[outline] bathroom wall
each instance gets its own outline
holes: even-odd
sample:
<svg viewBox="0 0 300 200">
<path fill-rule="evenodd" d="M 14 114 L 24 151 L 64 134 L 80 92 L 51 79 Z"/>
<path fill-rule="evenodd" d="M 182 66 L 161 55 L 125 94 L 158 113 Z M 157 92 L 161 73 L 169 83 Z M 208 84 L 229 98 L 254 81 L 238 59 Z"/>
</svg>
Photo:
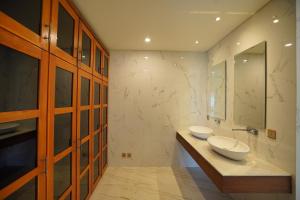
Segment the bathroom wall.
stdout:
<svg viewBox="0 0 300 200">
<path fill-rule="evenodd" d="M 300 0 L 297 0 L 297 43 L 297 67 L 297 164 L 296 162 L 297 168 L 297 176 L 296 187 L 297 195 L 296 199 L 300 199 L 300 56 L 299 58 L 300 52 Z"/>
<path fill-rule="evenodd" d="M 207 66 L 207 55 L 199 53 L 177 52 L 142 51 L 111 51 L 110 70 L 109 107 L 109 166 L 166 166 L 177 165 L 194 166 L 194 162 L 189 158 L 176 141 L 176 130 L 180 128 L 185 128 L 194 124 L 203 124 L 206 120 L 206 98 Z M 132 158 L 128 159 L 121 158 L 121 152 L 128 152 L 132 153 Z"/>
<path fill-rule="evenodd" d="M 253 153 L 259 157 L 267 160 L 272 163 L 289 172 L 295 177 L 296 131 L 296 55 L 295 48 L 296 33 L 295 22 L 296 24 L 295 0 L 274 0 L 269 3 L 252 17 L 241 25 L 208 51 L 209 61 L 209 65 L 213 65 L 227 59 L 227 72 L 228 76 L 227 85 L 227 120 L 223 122 L 219 126 L 211 120 L 210 125 L 216 128 L 216 134 L 222 134 L 232 136 L 240 139 L 249 144 Z M 266 124 L 267 128 L 277 130 L 277 140 L 267 138 L 265 131 L 260 131 L 259 136 L 252 136 L 244 132 L 230 132 L 231 128 L 239 126 L 233 122 L 234 72 L 234 55 L 239 53 L 263 41 L 267 41 L 267 120 Z M 273 196 L 257 195 L 255 199 L 294 199 L 296 194 L 288 195 L 278 195 Z M 245 195 L 241 194 L 233 197 L 247 199 L 254 198 L 254 195 Z M 276 16 L 281 20 L 276 24 L 272 23 L 272 16 Z M 284 47 L 285 43 L 293 43 L 292 47 Z"/>
</svg>

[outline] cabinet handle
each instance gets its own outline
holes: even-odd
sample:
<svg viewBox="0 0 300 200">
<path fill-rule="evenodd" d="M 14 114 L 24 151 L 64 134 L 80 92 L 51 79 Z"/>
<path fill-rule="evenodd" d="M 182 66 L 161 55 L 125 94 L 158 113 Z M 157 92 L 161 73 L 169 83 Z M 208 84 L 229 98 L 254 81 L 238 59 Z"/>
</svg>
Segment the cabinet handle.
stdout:
<svg viewBox="0 0 300 200">
<path fill-rule="evenodd" d="M 43 36 L 43 39 L 48 40 L 49 40 L 50 30 L 50 26 L 47 24 L 46 24 L 43 26 L 49 30 L 45 31 L 47 32 L 47 35 Z"/>
</svg>

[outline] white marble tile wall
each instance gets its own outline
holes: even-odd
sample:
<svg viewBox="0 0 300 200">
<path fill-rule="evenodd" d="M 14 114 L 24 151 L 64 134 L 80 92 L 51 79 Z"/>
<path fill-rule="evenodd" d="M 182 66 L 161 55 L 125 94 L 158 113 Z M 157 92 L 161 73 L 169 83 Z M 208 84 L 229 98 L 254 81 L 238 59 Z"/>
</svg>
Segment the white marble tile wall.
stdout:
<svg viewBox="0 0 300 200">
<path fill-rule="evenodd" d="M 179 144 L 176 141 L 175 135 L 178 128 L 185 128 L 194 124 L 202 124 L 206 122 L 206 94 L 207 72 L 207 54 L 196 53 L 178 52 L 140 51 L 112 51 L 110 59 L 109 118 L 109 166 L 169 166 L 173 165 L 194 166 L 194 162 L 190 160 Z M 128 152 L 132 153 L 132 159 L 121 159 L 121 152 Z"/>
<path fill-rule="evenodd" d="M 297 57 L 297 174 L 296 190 L 297 192 L 297 199 L 300 199 L 300 56 L 299 58 L 300 52 L 300 0 L 297 0 L 297 24 L 297 55 L 296 53 Z"/>
<path fill-rule="evenodd" d="M 296 35 L 296 23 L 295 0 L 273 0 L 251 18 L 244 23 L 212 48 L 208 53 L 209 59 L 209 64 L 219 63 L 225 59 L 227 60 L 228 79 L 227 82 L 227 120 L 221 123 L 219 127 L 211 121 L 210 125 L 215 127 L 217 134 L 222 134 L 232 136 L 240 139 L 249 144 L 253 152 L 258 156 L 263 158 L 289 172 L 295 177 L 296 167 L 295 168 L 296 142 L 296 59 L 296 53 L 295 49 Z M 277 130 L 277 140 L 272 140 L 267 137 L 265 131 L 260 131 L 259 137 L 251 136 L 243 132 L 234 133 L 229 130 L 237 126 L 233 121 L 234 67 L 234 55 L 239 53 L 263 41 L 267 41 L 267 124 L 267 128 Z M 236 198 L 249 199 L 255 198 L 260 199 L 265 199 L 264 195 L 235 195 Z M 269 197 L 269 199 L 295 199 L 295 194 L 275 196 Z M 272 23 L 272 16 L 276 16 L 281 20 L 276 24 Z M 292 47 L 284 47 L 285 43 L 293 43 Z"/>
</svg>

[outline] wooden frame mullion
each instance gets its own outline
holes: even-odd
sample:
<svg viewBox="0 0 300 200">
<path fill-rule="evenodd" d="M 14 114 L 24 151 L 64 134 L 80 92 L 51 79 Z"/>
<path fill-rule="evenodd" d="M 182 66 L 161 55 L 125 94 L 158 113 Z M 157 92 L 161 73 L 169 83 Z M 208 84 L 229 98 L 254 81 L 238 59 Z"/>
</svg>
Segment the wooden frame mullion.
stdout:
<svg viewBox="0 0 300 200">
<path fill-rule="evenodd" d="M 26 27 L 22 24 L 11 17 L 0 11 L 0 22 L 1 20 L 0 27 L 1 27 L 18 36 L 45 50 L 48 50 L 50 21 L 50 16 L 51 0 L 43 0 L 42 2 L 41 25 L 40 31 L 40 35 L 34 32 Z"/>
<path fill-rule="evenodd" d="M 38 181 L 37 186 L 37 195 L 39 199 L 45 199 L 46 195 L 46 176 L 45 172 L 46 166 L 46 131 L 47 97 L 48 69 L 48 53 L 37 47 L 29 42 L 22 39 L 7 31 L 0 27 L 0 44 L 11 48 L 40 60 L 39 65 L 39 71 L 38 94 L 38 109 L 34 110 L 25 110 L 9 112 L 4 112 L 0 113 L 0 123 L 28 119 L 37 119 L 37 166 L 32 170 L 28 172 L 21 177 L 0 190 L 0 196 L 5 198 L 31 180 L 32 178 L 37 177 Z"/>
<path fill-rule="evenodd" d="M 77 68 L 71 64 L 53 55 L 50 56 L 49 73 L 49 77 L 48 112 L 48 169 L 47 190 L 48 198 L 53 200 L 54 196 L 54 165 L 66 156 L 71 155 L 72 160 L 71 163 L 72 175 L 70 188 L 71 192 L 75 193 L 76 189 L 76 124 L 77 88 Z M 61 114 L 67 114 L 72 113 L 72 141 L 71 146 L 56 155 L 54 153 L 54 120 L 56 115 Z M 55 91 L 56 71 L 57 67 L 65 70 L 73 74 L 72 85 L 72 103 L 71 107 L 59 108 L 55 108 Z M 75 200 L 75 195 L 72 195 L 72 199 Z M 67 191 L 65 191 L 61 197 L 65 195 Z"/>
<path fill-rule="evenodd" d="M 52 0 L 52 6 L 51 25 L 51 29 L 50 48 L 50 52 L 70 63 L 74 65 L 78 64 L 77 63 L 78 39 L 79 18 L 76 12 L 69 3 L 68 0 Z M 69 14 L 70 14 L 74 21 L 74 30 L 73 35 L 74 33 L 73 48 L 73 55 L 71 55 L 61 49 L 57 46 L 57 38 L 58 20 L 58 16 L 59 4 L 61 4 Z"/>
</svg>

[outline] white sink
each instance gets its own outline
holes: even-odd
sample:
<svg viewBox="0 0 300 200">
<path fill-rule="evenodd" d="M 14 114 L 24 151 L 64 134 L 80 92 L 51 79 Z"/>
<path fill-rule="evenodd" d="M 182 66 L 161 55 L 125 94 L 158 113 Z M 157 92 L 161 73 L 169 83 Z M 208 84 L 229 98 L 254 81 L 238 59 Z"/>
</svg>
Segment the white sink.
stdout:
<svg viewBox="0 0 300 200">
<path fill-rule="evenodd" d="M 238 140 L 232 138 L 220 136 L 212 136 L 208 138 L 207 141 L 212 148 L 214 150 L 220 154 L 226 157 L 230 158 L 234 160 L 243 160 L 246 156 L 249 153 L 250 149 L 248 145 Z"/>
<path fill-rule="evenodd" d="M 207 139 L 213 132 L 213 130 L 207 127 L 201 126 L 193 126 L 189 127 L 189 129 L 190 130 L 192 135 L 198 138 L 203 139 Z"/>
</svg>

